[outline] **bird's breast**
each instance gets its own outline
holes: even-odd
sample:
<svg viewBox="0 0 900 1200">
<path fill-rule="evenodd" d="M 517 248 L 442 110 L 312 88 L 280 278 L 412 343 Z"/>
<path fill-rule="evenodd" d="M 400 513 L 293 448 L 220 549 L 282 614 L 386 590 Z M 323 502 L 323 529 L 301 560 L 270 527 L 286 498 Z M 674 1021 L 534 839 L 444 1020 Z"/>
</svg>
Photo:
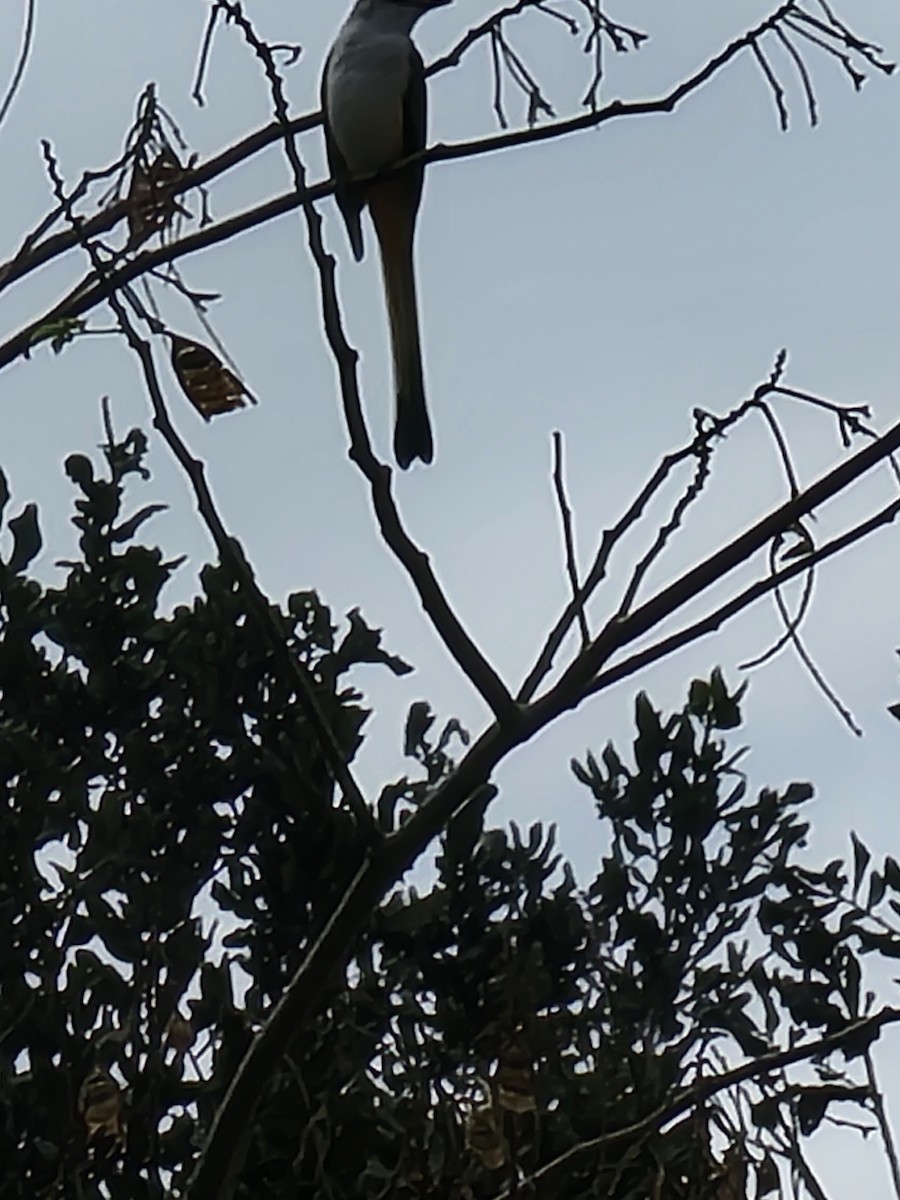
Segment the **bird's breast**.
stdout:
<svg viewBox="0 0 900 1200">
<path fill-rule="evenodd" d="M 403 156 L 404 102 L 411 66 L 409 39 L 405 35 L 381 34 L 362 37 L 345 31 L 336 41 L 327 66 L 325 97 L 329 126 L 343 158 L 351 173 L 363 175 L 376 172 Z"/>
</svg>

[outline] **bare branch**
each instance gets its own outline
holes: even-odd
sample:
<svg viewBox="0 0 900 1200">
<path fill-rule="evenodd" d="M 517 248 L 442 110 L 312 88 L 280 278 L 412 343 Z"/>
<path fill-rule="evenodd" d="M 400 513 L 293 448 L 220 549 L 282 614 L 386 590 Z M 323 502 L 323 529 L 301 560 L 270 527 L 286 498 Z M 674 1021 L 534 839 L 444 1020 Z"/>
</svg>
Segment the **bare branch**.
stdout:
<svg viewBox="0 0 900 1200">
<path fill-rule="evenodd" d="M 778 115 L 781 131 L 787 131 L 789 124 L 789 116 L 785 101 L 785 93 L 758 42 L 754 41 L 751 45 L 752 52 L 762 73 L 772 92 Z"/>
<path fill-rule="evenodd" d="M 611 656 L 676 613 L 681 608 L 746 561 L 779 534 L 838 493 L 900 447 L 900 422 L 883 436 L 838 465 L 798 495 L 771 512 L 748 530 L 698 564 L 627 616 L 610 621 L 588 650 L 579 655 L 556 684 L 538 703 L 555 714 L 578 704 L 579 689 L 590 684 L 593 677 Z M 892 513 L 900 504 L 899 500 L 882 511 Z M 797 570 L 804 569 L 811 557 L 796 564 Z M 770 590 L 774 583 L 770 578 L 764 582 L 764 590 Z"/>
<path fill-rule="evenodd" d="M 275 109 L 284 134 L 285 148 L 299 193 L 303 195 L 309 248 L 318 271 L 326 336 L 337 366 L 346 422 L 350 436 L 350 455 L 369 483 L 376 517 L 384 540 L 408 574 L 435 629 L 452 656 L 499 721 L 516 720 L 515 707 L 507 688 L 470 637 L 448 602 L 432 570 L 426 554 L 408 537 L 392 494 L 392 472 L 375 457 L 364 418 L 356 373 L 357 355 L 345 336 L 334 279 L 335 259 L 325 250 L 321 232 L 321 219 L 306 192 L 305 172 L 297 152 L 278 73 L 264 43 L 257 37 L 238 4 L 228 0 L 216 0 L 240 28 L 264 66 L 271 87 Z"/>
<path fill-rule="evenodd" d="M 793 646 L 799 658 L 816 685 L 851 731 L 858 737 L 863 736 L 863 731 L 855 721 L 848 707 L 844 705 L 833 688 L 829 685 L 822 672 L 813 659 L 799 633 L 799 629 L 811 592 L 812 568 L 810 568 L 810 586 L 805 590 L 797 616 L 792 618 L 788 610 L 781 587 L 774 588 L 774 597 L 781 619 L 785 627 L 785 636 Z"/>
<path fill-rule="evenodd" d="M 204 106 L 203 87 L 213 39 L 217 22 L 223 10 L 216 4 L 211 5 L 208 19 L 201 45 L 195 81 L 190 94 L 200 108 Z"/>
<path fill-rule="evenodd" d="M 553 432 L 554 465 L 553 476 L 556 497 L 559 510 L 563 535 L 566 568 L 572 592 L 573 602 L 577 602 L 579 591 L 578 571 L 575 547 L 572 510 L 567 500 L 563 470 L 563 448 L 562 435 L 558 430 Z M 583 649 L 589 644 L 590 635 L 586 616 L 583 605 L 579 607 L 578 617 Z"/>
<path fill-rule="evenodd" d="M 623 616 L 630 611 L 640 587 L 650 568 L 666 547 L 672 537 L 681 527 L 684 516 L 690 506 L 698 500 L 710 476 L 711 446 L 708 441 L 698 445 L 697 460 L 692 478 L 677 501 L 668 520 L 659 529 L 652 545 L 635 567 L 618 610 L 619 616 Z"/>
<path fill-rule="evenodd" d="M 775 575 L 756 582 L 705 617 L 598 674 L 588 689 L 588 694 L 595 694 L 605 690 L 614 684 L 721 627 L 727 620 L 749 607 L 754 602 L 801 573 L 850 547 L 883 526 L 892 523 L 900 514 L 900 500 L 895 500 L 864 521 L 838 537 L 820 547 L 804 559 L 795 561 Z"/>
<path fill-rule="evenodd" d="M 6 117 L 23 79 L 28 59 L 32 50 L 36 11 L 36 0 L 26 0 L 26 13 L 20 53 L 6 94 L 0 104 L 0 126 Z"/>
<path fill-rule="evenodd" d="M 206 482 L 204 462 L 193 457 L 171 422 L 153 361 L 150 345 L 138 335 L 120 298 L 112 291 L 108 299 L 122 333 L 140 360 L 154 413 L 154 423 L 187 477 L 193 489 L 198 510 L 212 537 L 223 563 L 228 563 L 241 585 L 248 607 L 268 634 L 273 652 L 281 661 L 281 666 L 295 681 L 310 724 L 316 731 L 323 754 L 366 841 L 371 841 L 377 834 L 371 810 L 350 771 L 345 756 L 315 694 L 315 685 L 306 667 L 288 648 L 283 631 L 275 621 L 271 605 L 257 585 L 251 568 L 239 544 L 226 532 Z M 79 218 L 71 210 L 50 144 L 43 141 L 44 157 L 58 199 L 77 230 Z M 93 244 L 85 239 L 83 245 L 99 275 L 106 268 Z"/>
</svg>

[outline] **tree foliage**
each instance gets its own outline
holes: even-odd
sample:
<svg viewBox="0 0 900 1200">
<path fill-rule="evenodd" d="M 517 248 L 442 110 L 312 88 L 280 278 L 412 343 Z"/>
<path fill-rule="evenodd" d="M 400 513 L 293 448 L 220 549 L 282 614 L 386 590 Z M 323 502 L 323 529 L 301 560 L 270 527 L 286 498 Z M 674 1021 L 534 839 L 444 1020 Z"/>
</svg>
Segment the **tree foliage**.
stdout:
<svg viewBox="0 0 900 1200">
<path fill-rule="evenodd" d="M 883 1021 L 862 991 L 862 954 L 900 955 L 890 915 L 900 909 L 900 867 L 890 858 L 874 873 L 869 852 L 857 841 L 852 881 L 839 860 L 816 872 L 802 863 L 808 785 L 752 794 L 727 738 L 740 723 L 740 699 L 719 676 L 693 682 L 684 710 L 664 717 L 640 694 L 630 765 L 610 746 L 571 765 L 597 817 L 597 874 L 581 886 L 556 848 L 554 827 L 496 828 L 486 819 L 494 789 L 481 788 L 447 825 L 428 884 L 395 888 L 375 909 L 311 1023 L 296 1030 L 245 1127 L 246 1151 L 235 1194 L 250 1197 L 494 1197 L 521 1188 L 546 1197 L 739 1197 L 777 1189 L 779 1160 L 804 1164 L 800 1143 L 841 1103 L 873 1113 L 874 1093 L 856 1069 Z M 466 732 L 417 703 L 408 716 L 405 751 L 418 765 L 382 793 L 375 830 L 362 825 L 335 787 L 295 682 L 226 565 L 206 566 L 194 601 L 168 610 L 160 595 L 180 565 L 136 537 L 160 506 L 130 502 L 147 477 L 142 433 L 106 444 L 102 470 L 80 454 L 67 460 L 80 553 L 53 587 L 29 574 L 42 542 L 33 505 L 5 519 L 8 545 L 0 572 L 0 757 L 3 837 L 0 841 L 0 1197 L 183 1196 L 232 1074 L 373 842 L 407 821 L 427 792 L 454 769 L 453 750 Z M 348 763 L 358 751 L 368 710 L 351 676 L 363 662 L 406 671 L 356 612 L 342 636 L 319 597 L 306 591 L 273 611 L 287 654 L 304 665 Z"/>
</svg>

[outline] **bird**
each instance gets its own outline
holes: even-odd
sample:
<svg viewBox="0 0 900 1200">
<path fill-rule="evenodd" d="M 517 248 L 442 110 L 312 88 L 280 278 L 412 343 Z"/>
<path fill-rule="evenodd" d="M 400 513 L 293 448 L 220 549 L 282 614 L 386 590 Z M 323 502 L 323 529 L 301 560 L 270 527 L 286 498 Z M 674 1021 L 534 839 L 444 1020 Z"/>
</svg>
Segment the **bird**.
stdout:
<svg viewBox="0 0 900 1200">
<path fill-rule="evenodd" d="M 414 230 L 423 187 L 424 164 L 416 161 L 386 179 L 374 180 L 370 177 L 426 148 L 427 100 L 424 63 L 410 36 L 415 23 L 427 12 L 453 0 L 357 0 L 337 35 L 325 61 L 321 86 L 326 151 L 337 202 L 345 223 L 353 256 L 359 263 L 364 253 L 361 214 L 368 207 L 379 245 L 390 330 L 396 397 L 394 452 L 398 465 L 406 470 L 416 458 L 429 465 L 434 457 L 433 436 L 425 399 L 413 255 Z"/>
</svg>

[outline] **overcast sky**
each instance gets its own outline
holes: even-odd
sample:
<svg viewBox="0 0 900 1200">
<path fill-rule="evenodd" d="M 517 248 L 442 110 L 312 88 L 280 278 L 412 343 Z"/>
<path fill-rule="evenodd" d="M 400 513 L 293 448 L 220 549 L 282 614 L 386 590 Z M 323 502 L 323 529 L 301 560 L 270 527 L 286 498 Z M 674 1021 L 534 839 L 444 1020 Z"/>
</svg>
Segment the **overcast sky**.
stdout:
<svg viewBox="0 0 900 1200">
<path fill-rule="evenodd" d="M 774 52 L 794 119 L 789 134 L 780 134 L 771 95 L 747 53 L 671 114 L 628 119 L 564 139 L 430 168 L 418 228 L 418 276 L 436 463 L 397 478 L 400 507 L 466 625 L 510 685 L 519 683 L 567 595 L 550 476 L 550 432 L 562 430 L 582 566 L 590 561 L 601 530 L 617 519 L 662 455 L 690 438 L 692 409 L 726 410 L 754 389 L 783 345 L 791 352 L 787 383 L 847 403 L 869 403 L 882 430 L 900 419 L 898 80 L 875 74 L 857 95 L 836 63 L 809 49 L 822 123 L 810 129 L 796 78 Z M 371 667 L 356 680 L 376 706 L 359 774 L 371 790 L 401 773 L 402 714 L 419 697 L 478 731 L 486 712 L 429 629 L 411 587 L 376 535 L 366 485 L 347 458 L 333 366 L 319 326 L 317 282 L 297 212 L 181 264 L 191 286 L 223 294 L 212 320 L 261 404 L 205 426 L 172 387 L 171 408 L 193 451 L 204 458 L 227 527 L 242 540 L 264 588 L 276 598 L 313 586 L 339 615 L 355 605 L 418 670 L 404 681 Z M 35 46 L 22 89 L 1 132 L 0 257 L 7 257 L 51 204 L 38 141 L 49 138 L 70 181 L 118 155 L 141 89 L 150 80 L 201 160 L 272 119 L 268 89 L 235 30 L 219 31 L 208 70 L 205 108 L 189 98 L 207 5 L 195 0 L 38 0 Z M 900 730 L 884 708 L 899 697 L 898 531 L 893 527 L 821 569 L 804 637 L 818 665 L 866 733 L 854 738 L 788 650 L 753 675 L 746 707 L 749 774 L 755 787 L 811 778 L 817 787 L 812 854 L 819 860 L 844 852 L 851 827 L 885 853 L 900 850 L 896 785 Z M 56 358 L 46 348 L 3 371 L 0 458 L 18 504 L 38 500 L 49 545 L 40 566 L 49 576 L 72 542 L 63 458 L 100 442 L 99 397 L 109 393 L 119 429 L 150 422 L 135 360 L 116 338 L 86 338 Z M 681 704 L 688 681 L 720 663 L 736 685 L 739 662 L 767 648 L 779 631 L 767 601 L 729 626 L 560 722 L 504 765 L 498 817 L 559 820 L 562 845 L 585 875 L 598 854 L 587 796 L 568 773 L 571 756 L 630 740 L 633 695 L 640 686 L 663 708 Z M 609 15 L 652 34 L 640 53 L 609 57 L 604 99 L 658 97 L 774 6 L 755 0 L 610 0 Z M 786 497 L 778 462 L 762 425 L 749 423 L 720 450 L 711 487 L 648 585 L 658 587 Z M 330 201 L 326 227 L 351 341 L 360 350 L 363 393 L 376 448 L 388 455 L 392 421 L 387 335 L 376 255 L 354 265 Z M 322 58 L 345 11 L 343 3 L 248 0 L 247 11 L 270 41 L 301 43 L 304 52 L 288 77 L 293 113 L 316 109 Z M 495 130 L 486 45 L 430 83 L 432 140 L 465 140 Z M 562 24 L 529 16 L 508 28 L 562 117 L 577 113 L 591 68 Z M 152 497 L 172 505 L 146 532 L 192 560 L 168 593 L 173 604 L 192 592 L 195 572 L 213 552 L 166 448 L 154 445 Z M 291 185 L 277 146 L 221 178 L 210 191 L 216 219 Z M 49 306 L 85 269 L 76 253 L 0 296 L 0 338 Z M 802 482 L 814 480 L 842 454 L 828 419 L 795 405 L 782 409 Z M 900 55 L 900 12 L 894 0 L 836 0 L 842 16 L 894 58 Z M 483 0 L 460 0 L 422 20 L 417 39 L 427 61 L 490 11 Z M 815 535 L 824 540 L 891 496 L 884 470 L 820 512 Z M 13 71 L 25 4 L 8 0 L 0 8 L 0 81 Z M 596 623 L 614 607 L 629 566 L 654 533 L 652 524 L 624 549 L 595 608 Z M 186 304 L 164 297 L 167 318 L 189 336 L 203 336 Z M 325 175 L 319 130 L 300 139 L 312 180 Z M 839 1182 L 844 1141 L 832 1138 L 822 1152 Z M 524 120 L 524 105 L 509 91 L 511 120 Z M 869 1195 L 880 1194 L 883 1168 L 875 1161 Z"/>
</svg>

